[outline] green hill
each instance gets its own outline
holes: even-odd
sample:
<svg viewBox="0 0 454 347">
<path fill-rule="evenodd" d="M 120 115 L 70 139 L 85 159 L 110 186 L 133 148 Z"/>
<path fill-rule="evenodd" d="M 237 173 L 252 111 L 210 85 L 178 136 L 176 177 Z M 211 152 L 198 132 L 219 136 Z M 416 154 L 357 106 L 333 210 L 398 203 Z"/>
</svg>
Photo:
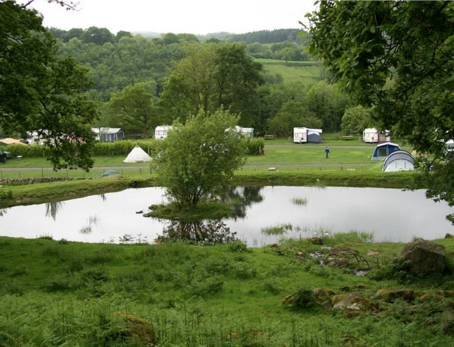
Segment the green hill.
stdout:
<svg viewBox="0 0 454 347">
<path fill-rule="evenodd" d="M 285 82 L 301 82 L 304 84 L 312 84 L 317 82 L 321 80 L 321 66 L 319 62 L 315 61 L 304 61 L 286 62 L 281 60 L 267 59 L 256 59 L 256 61 L 264 65 L 264 69 L 271 74 L 280 74 L 283 78 Z"/>
</svg>

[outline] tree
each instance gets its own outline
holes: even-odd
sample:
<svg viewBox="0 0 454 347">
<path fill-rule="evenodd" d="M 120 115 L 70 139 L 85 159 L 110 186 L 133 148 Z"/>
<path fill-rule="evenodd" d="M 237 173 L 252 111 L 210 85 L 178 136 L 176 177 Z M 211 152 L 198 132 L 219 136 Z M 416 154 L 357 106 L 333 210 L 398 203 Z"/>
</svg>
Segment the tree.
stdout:
<svg viewBox="0 0 454 347">
<path fill-rule="evenodd" d="M 312 116 L 305 106 L 300 101 L 288 100 L 282 107 L 275 117 L 269 120 L 268 123 L 269 131 L 273 134 L 286 137 L 293 135 L 293 127 L 301 127 L 320 128 L 322 124 L 322 121 Z"/>
<path fill-rule="evenodd" d="M 235 129 L 239 117 L 221 109 L 208 116 L 202 111 L 196 116 L 191 116 L 184 125 L 178 122 L 174 122 L 174 130 L 170 131 L 167 138 L 159 143 L 156 153 L 152 158 L 152 166 L 157 175 L 156 184 L 167 187 L 167 194 L 178 202 L 182 209 L 194 209 L 202 199 L 211 197 L 217 190 L 228 186 L 235 171 L 245 162 L 245 143 Z"/>
<path fill-rule="evenodd" d="M 205 44 L 200 46 L 190 45 L 187 49 L 187 56 L 172 67 L 171 75 L 164 85 L 164 91 L 161 98 L 162 107 L 169 111 L 174 119 L 179 117 L 183 122 L 189 114 L 198 114 L 201 109 L 206 114 L 213 113 L 222 106 L 229 108 L 235 113 L 241 113 L 241 125 L 250 126 L 256 121 L 258 100 L 257 89 L 264 81 L 261 74 L 262 65 L 253 61 L 246 53 L 244 46 L 236 44 Z"/>
<path fill-rule="evenodd" d="M 293 61 L 296 56 L 296 49 L 292 47 L 287 47 L 283 49 L 280 51 L 283 61 L 284 59 L 287 65 L 288 61 Z"/>
<path fill-rule="evenodd" d="M 146 82 L 126 86 L 121 92 L 113 94 L 111 99 L 107 104 L 107 108 L 110 113 L 110 119 L 112 125 L 121 127 L 126 133 L 135 134 L 140 134 L 144 137 L 148 137 L 150 130 L 155 128 L 160 122 L 157 110 L 154 104 L 154 98 L 151 87 Z"/>
<path fill-rule="evenodd" d="M 439 200 L 444 200 L 454 206 L 454 182 L 451 178 L 452 174 L 453 158 L 446 157 L 443 144 L 448 140 L 454 138 L 454 115 L 452 111 L 454 103 L 454 75 L 454 3 L 439 1 L 430 2 L 402 1 L 353 2 L 331 1 L 320 1 L 320 9 L 309 16 L 312 22 L 310 52 L 323 59 L 325 65 L 329 67 L 335 79 L 340 82 L 344 89 L 366 107 L 375 106 L 375 120 L 385 129 L 396 129 L 399 135 L 405 137 L 418 152 L 433 154 L 433 162 L 421 166 L 421 172 L 426 179 L 429 186 L 427 196 Z"/>
<path fill-rule="evenodd" d="M 13 1 L 0 1 L 0 127 L 7 133 L 19 133 L 25 137 L 28 131 L 38 131 L 51 149 L 49 159 L 56 169 L 67 167 L 72 168 L 80 167 L 86 170 L 92 167 L 91 150 L 94 143 L 94 137 L 90 127 L 92 123 L 98 116 L 96 104 L 88 99 L 82 92 L 86 91 L 91 85 L 88 75 L 88 70 L 82 67 L 72 58 L 61 59 L 56 57 L 57 49 L 56 39 L 42 25 L 42 19 L 37 12 L 18 5 Z"/>
<path fill-rule="evenodd" d="M 83 32 L 80 39 L 85 43 L 93 43 L 97 45 L 103 45 L 108 42 L 113 43 L 115 42 L 115 35 L 113 35 L 107 28 L 90 27 Z"/>
<path fill-rule="evenodd" d="M 368 124 L 370 119 L 371 119 L 371 115 L 372 109 L 368 108 L 364 108 L 363 106 L 357 106 L 346 109 L 346 110 L 342 119 L 341 128 L 344 135 L 361 135 Z"/>
</svg>

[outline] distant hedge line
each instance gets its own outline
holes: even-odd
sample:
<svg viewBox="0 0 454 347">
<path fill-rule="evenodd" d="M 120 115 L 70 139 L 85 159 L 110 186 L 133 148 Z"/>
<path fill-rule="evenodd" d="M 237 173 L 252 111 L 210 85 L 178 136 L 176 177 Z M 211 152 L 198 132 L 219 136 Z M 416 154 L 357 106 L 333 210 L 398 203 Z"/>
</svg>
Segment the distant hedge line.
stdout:
<svg viewBox="0 0 454 347">
<path fill-rule="evenodd" d="M 93 153 L 93 156 L 104 156 L 127 155 L 138 144 L 145 152 L 150 153 L 154 151 L 157 141 L 155 140 L 142 140 L 140 141 L 126 140 L 107 143 L 96 143 Z M 46 157 L 49 149 L 40 145 L 9 145 L 0 147 L 0 150 L 4 150 L 10 152 L 12 156 L 33 157 Z M 247 155 L 257 155 L 264 147 L 265 143 L 263 138 L 256 138 L 247 140 Z"/>
</svg>

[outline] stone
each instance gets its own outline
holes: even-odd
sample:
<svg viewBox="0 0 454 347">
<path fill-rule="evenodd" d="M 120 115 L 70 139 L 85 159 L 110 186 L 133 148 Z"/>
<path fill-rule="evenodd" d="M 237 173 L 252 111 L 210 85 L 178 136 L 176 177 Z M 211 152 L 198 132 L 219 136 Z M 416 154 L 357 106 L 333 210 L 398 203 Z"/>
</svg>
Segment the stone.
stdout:
<svg viewBox="0 0 454 347">
<path fill-rule="evenodd" d="M 347 293 L 343 294 L 337 295 L 333 297 L 333 310 L 339 310 L 357 312 L 364 312 L 369 310 L 370 304 L 369 300 L 363 297 L 363 295 L 359 293 Z"/>
<path fill-rule="evenodd" d="M 395 301 L 397 299 L 402 299 L 408 302 L 410 302 L 414 300 L 415 296 L 414 291 L 410 289 L 381 289 L 376 292 L 376 293 L 373 298 L 373 299 L 390 303 Z"/>
<path fill-rule="evenodd" d="M 445 247 L 436 243 L 421 239 L 418 239 L 407 244 L 401 252 L 402 257 L 410 261 L 410 270 L 416 272 L 429 273 L 433 272 L 442 273 L 445 267 L 445 256 L 446 254 Z"/>
<path fill-rule="evenodd" d="M 313 238 L 309 238 L 306 240 L 313 244 L 320 245 L 322 245 L 323 242 L 321 238 L 317 237 L 311 237 Z"/>
</svg>

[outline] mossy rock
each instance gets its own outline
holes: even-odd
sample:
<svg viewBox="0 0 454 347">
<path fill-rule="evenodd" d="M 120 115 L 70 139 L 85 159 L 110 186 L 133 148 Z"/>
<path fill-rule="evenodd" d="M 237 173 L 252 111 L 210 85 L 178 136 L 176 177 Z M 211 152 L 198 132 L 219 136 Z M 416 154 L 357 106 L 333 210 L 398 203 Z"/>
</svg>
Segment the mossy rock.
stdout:
<svg viewBox="0 0 454 347">
<path fill-rule="evenodd" d="M 363 297 L 363 295 L 359 293 L 346 293 L 338 295 L 333 297 L 333 309 L 338 310 L 350 311 L 357 312 L 364 312 L 369 310 L 370 304 L 369 300 Z"/>
<path fill-rule="evenodd" d="M 154 329 L 151 323 L 144 319 L 140 318 L 135 315 L 131 313 L 119 311 L 114 313 L 115 316 L 120 317 L 123 321 L 125 325 L 125 329 L 121 333 L 122 336 L 128 337 L 133 339 L 144 345 L 150 345 L 154 343 L 155 338 L 155 334 Z"/>
<path fill-rule="evenodd" d="M 332 289 L 328 288 L 314 288 L 312 292 L 313 296 L 313 300 L 315 304 L 322 306 L 326 308 L 331 308 L 332 306 L 332 298 L 335 294 L 335 293 Z"/>
<path fill-rule="evenodd" d="M 409 289 L 380 289 L 382 290 L 378 290 L 373 298 L 375 300 L 383 301 L 388 303 L 393 302 L 397 299 L 402 299 L 408 302 L 410 302 L 414 300 L 415 296 L 415 294 L 413 290 Z"/>
</svg>

